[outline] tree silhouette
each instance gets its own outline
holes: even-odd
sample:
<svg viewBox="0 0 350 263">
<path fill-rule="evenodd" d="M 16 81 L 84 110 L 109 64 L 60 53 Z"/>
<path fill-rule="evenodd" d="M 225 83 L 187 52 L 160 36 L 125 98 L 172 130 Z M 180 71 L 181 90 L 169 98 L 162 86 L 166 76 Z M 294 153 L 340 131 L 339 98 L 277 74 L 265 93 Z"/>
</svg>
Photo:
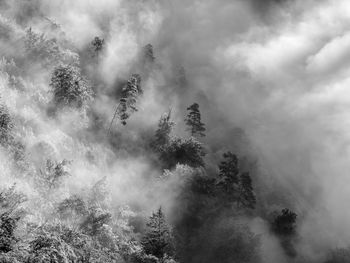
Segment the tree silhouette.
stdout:
<svg viewBox="0 0 350 263">
<path fill-rule="evenodd" d="M 223 189 L 225 193 L 231 195 L 232 199 L 236 193 L 235 194 L 236 186 L 237 185 L 239 180 L 238 176 L 239 172 L 238 163 L 238 159 L 236 155 L 229 151 L 229 152 L 223 154 L 224 159 L 219 165 L 219 180 L 218 185 Z"/>
<path fill-rule="evenodd" d="M 102 39 L 96 36 L 91 43 L 92 53 L 93 51 L 93 56 L 98 56 L 98 55 L 102 50 L 104 46 L 104 39 Z"/>
<path fill-rule="evenodd" d="M 295 234 L 296 230 L 296 224 L 297 214 L 289 209 L 285 208 L 280 213 L 276 215 L 272 223 L 272 228 L 275 233 L 280 235 L 289 236 Z"/>
<path fill-rule="evenodd" d="M 205 126 L 205 124 L 201 122 L 201 115 L 199 109 L 199 104 L 195 103 L 190 106 L 187 109 L 189 112 L 185 120 L 187 127 L 188 125 L 188 129 L 190 132 L 192 137 L 193 136 L 198 135 L 202 137 L 205 136 L 204 131 L 206 130 L 204 126 Z"/>
<path fill-rule="evenodd" d="M 141 242 L 145 252 L 154 256 L 158 258 L 162 258 L 166 255 L 173 255 L 173 243 L 171 231 L 169 227 L 166 222 L 165 217 L 163 213 L 161 208 L 159 208 L 156 213 L 153 213 L 149 220 L 147 224 L 147 229 L 145 234 Z"/>
<path fill-rule="evenodd" d="M 251 208 L 252 210 L 255 206 L 256 202 L 256 198 L 253 190 L 252 181 L 250 176 L 248 172 L 240 173 L 237 156 L 230 151 L 223 154 L 224 159 L 219 165 L 219 173 L 218 184 L 217 184 L 222 191 L 225 196 L 225 201 L 230 202 L 235 202 L 237 205 L 237 207 Z"/>
<path fill-rule="evenodd" d="M 169 143 L 164 149 L 161 153 L 160 157 L 163 162 L 168 169 L 174 167 L 178 164 L 185 164 L 195 168 L 206 166 L 205 165 L 203 158 L 205 155 L 202 144 L 193 137 L 188 138 L 184 139 L 176 137 L 171 139 Z"/>
<path fill-rule="evenodd" d="M 285 208 L 280 212 L 276 214 L 271 224 L 271 227 L 274 233 L 279 237 L 281 245 L 287 255 L 291 257 L 295 257 L 297 254 L 297 252 L 293 244 L 293 239 L 295 238 L 296 234 L 296 226 L 297 214 L 289 209 Z"/>
<path fill-rule="evenodd" d="M 240 179 L 238 187 L 238 191 L 237 206 L 241 207 L 245 207 L 253 209 L 255 208 L 256 200 L 255 194 L 254 194 L 253 190 L 252 181 L 250 176 L 248 172 L 240 174 Z"/>
</svg>

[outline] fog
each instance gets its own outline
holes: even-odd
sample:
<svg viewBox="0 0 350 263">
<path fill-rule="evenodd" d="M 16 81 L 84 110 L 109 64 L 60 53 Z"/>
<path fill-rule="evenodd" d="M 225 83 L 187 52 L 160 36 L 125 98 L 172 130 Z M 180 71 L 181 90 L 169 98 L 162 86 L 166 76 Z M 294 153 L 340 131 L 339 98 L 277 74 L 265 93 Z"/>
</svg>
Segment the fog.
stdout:
<svg viewBox="0 0 350 263">
<path fill-rule="evenodd" d="M 350 199 L 348 188 L 350 125 L 350 97 L 347 88 L 349 84 L 350 8 L 348 1 L 255 0 L 161 1 L 154 0 L 134 1 L 111 0 L 45 1 L 0 1 L 3 10 L 0 16 L 1 54 L 5 59 L 2 64 L 9 64 L 13 57 L 17 65 L 8 66 L 15 77 L 21 75 L 22 90 L 12 89 L 8 71 L 2 70 L 0 81 L 1 100 L 16 119 L 15 132 L 25 146 L 28 160 L 34 170 L 44 163 L 47 156 L 58 161 L 65 159 L 72 161 L 69 172 L 74 180 L 68 180 L 59 198 L 64 198 L 94 184 L 106 176 L 113 200 L 119 204 L 131 204 L 142 208 L 144 213 L 150 213 L 160 205 L 171 206 L 176 191 L 154 191 L 159 185 L 157 179 L 163 172 L 156 169 L 143 149 L 145 138 L 152 136 L 160 116 L 170 108 L 176 124 L 175 133 L 185 135 L 183 120 L 187 106 L 194 102 L 199 102 L 208 134 L 203 140 L 210 150 L 207 157 L 208 169 L 214 170 L 222 152 L 230 150 L 257 161 L 255 175 L 258 182 L 273 181 L 287 193 L 289 203 L 299 214 L 297 248 L 301 256 L 317 260 L 325 254 L 327 249 L 350 246 L 350 214 L 346 206 Z M 53 119 L 46 114 L 52 95 L 49 90 L 49 80 L 52 68 L 26 62 L 24 48 L 20 41 L 29 27 L 48 36 L 57 37 L 59 44 L 67 49 L 69 59 L 84 52 L 93 38 L 98 35 L 105 40 L 105 48 L 95 64 L 89 64 L 81 57 L 82 71 L 91 76 L 95 97 L 91 107 L 99 119 L 99 123 L 90 129 L 92 120 L 86 112 L 62 111 Z M 107 129 L 118 101 L 116 94 L 120 82 L 136 71 L 144 71 L 140 65 L 140 55 L 144 46 L 150 42 L 154 47 L 155 64 L 150 72 L 141 72 L 144 93 L 139 110 L 130 119 L 127 127 L 118 123 L 113 124 L 114 138 L 108 140 Z M 259 218 L 248 222 L 255 232 L 262 235 L 262 249 L 267 262 L 281 262 L 285 260 L 277 241 L 269 232 L 265 222 Z M 1 154 L 2 172 L 1 181 L 9 185 L 16 181 L 20 190 L 31 196 L 33 192 L 5 154 Z M 178 79 L 183 67 L 186 81 L 179 85 Z"/>
</svg>

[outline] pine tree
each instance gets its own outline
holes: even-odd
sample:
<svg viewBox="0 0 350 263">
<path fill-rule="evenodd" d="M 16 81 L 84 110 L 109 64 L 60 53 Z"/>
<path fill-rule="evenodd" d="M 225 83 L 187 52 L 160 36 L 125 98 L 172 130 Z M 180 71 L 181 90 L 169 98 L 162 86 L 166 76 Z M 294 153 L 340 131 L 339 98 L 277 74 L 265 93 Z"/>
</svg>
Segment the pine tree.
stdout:
<svg viewBox="0 0 350 263">
<path fill-rule="evenodd" d="M 145 234 L 141 242 L 142 245 L 146 254 L 150 254 L 158 258 L 162 258 L 166 255 L 172 256 L 174 251 L 173 250 L 173 243 L 171 231 L 169 227 L 166 222 L 165 217 L 160 207 L 155 214 L 154 212 L 147 223 L 147 229 Z"/>
<path fill-rule="evenodd" d="M 225 190 L 230 192 L 232 185 L 237 184 L 239 179 L 238 176 L 239 172 L 238 163 L 238 159 L 236 155 L 229 151 L 229 152 L 223 154 L 224 159 L 219 165 L 219 182 L 225 187 L 223 188 L 229 187 Z"/>
<path fill-rule="evenodd" d="M 254 209 L 256 203 L 256 199 L 255 195 L 253 191 L 252 180 L 248 172 L 241 174 L 239 183 L 238 190 L 237 207 L 244 207 Z"/>
<path fill-rule="evenodd" d="M 169 144 L 170 138 L 170 134 L 172 130 L 175 123 L 171 121 L 171 110 L 168 111 L 170 112 L 163 114 L 163 115 L 160 119 L 158 124 L 158 128 L 156 131 L 155 135 L 155 139 L 152 143 L 153 148 L 157 150 L 157 151 L 161 151 Z"/>
<path fill-rule="evenodd" d="M 253 190 L 252 181 L 250 176 L 248 172 L 240 173 L 237 156 L 231 152 L 223 153 L 224 160 L 219 165 L 219 176 L 218 185 L 219 187 L 225 195 L 225 201 L 231 202 L 235 202 L 237 205 L 237 207 L 251 208 L 252 210 L 255 206 L 256 202 L 256 198 Z"/>
<path fill-rule="evenodd" d="M 198 135 L 202 137 L 205 136 L 204 131 L 206 130 L 204 126 L 205 126 L 205 124 L 201 122 L 201 115 L 199 109 L 199 104 L 195 103 L 190 106 L 187 109 L 189 112 L 185 120 L 187 127 L 188 125 L 188 129 L 190 132 L 192 137 L 193 136 Z"/>
<path fill-rule="evenodd" d="M 119 116 L 123 125 L 126 125 L 126 121 L 130 116 L 132 112 L 138 111 L 138 107 L 137 109 L 136 104 L 139 94 L 140 96 L 143 92 L 140 85 L 141 79 L 140 75 L 134 73 L 128 81 L 127 84 L 123 89 L 122 92 L 122 97 L 120 100 L 120 106 Z"/>
<path fill-rule="evenodd" d="M 110 132 L 113 122 L 116 116 L 118 115 L 119 119 L 120 119 L 122 124 L 125 125 L 127 124 L 126 120 L 130 117 L 133 112 L 138 111 L 138 109 L 136 106 L 137 100 L 140 95 L 142 95 L 143 91 L 141 87 L 141 76 L 138 74 L 133 74 L 125 86 L 122 90 L 121 97 L 120 101 L 116 109 L 108 130 Z"/>
<path fill-rule="evenodd" d="M 86 103 L 92 99 L 93 92 L 88 82 L 81 74 L 80 69 L 74 66 L 69 65 L 65 66 L 61 65 L 54 69 L 51 79 L 50 86 L 52 87 L 54 95 L 54 101 L 57 106 L 69 106 L 73 107 L 82 108 Z"/>
</svg>

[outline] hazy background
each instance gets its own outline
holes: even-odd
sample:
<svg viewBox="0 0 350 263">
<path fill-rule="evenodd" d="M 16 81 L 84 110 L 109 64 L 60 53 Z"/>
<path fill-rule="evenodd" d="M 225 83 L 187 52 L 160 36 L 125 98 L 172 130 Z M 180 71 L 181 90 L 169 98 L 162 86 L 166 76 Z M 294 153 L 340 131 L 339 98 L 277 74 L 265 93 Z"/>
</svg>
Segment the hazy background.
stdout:
<svg viewBox="0 0 350 263">
<path fill-rule="evenodd" d="M 142 143 L 143 137 L 152 134 L 162 113 L 171 107 L 175 121 L 179 124 L 176 129 L 177 134 L 184 134 L 183 119 L 186 107 L 195 101 L 200 103 L 203 119 L 207 127 L 207 136 L 204 141 L 212 151 L 207 160 L 210 168 L 226 149 L 257 158 L 258 180 L 262 182 L 272 177 L 287 190 L 300 217 L 299 223 L 300 249 L 305 255 L 315 257 L 326 248 L 350 245 L 350 212 L 346 205 L 350 202 L 349 180 L 350 102 L 349 84 L 350 46 L 350 2 L 345 0 L 330 1 L 294 0 L 245 1 L 233 0 L 181 1 L 123 0 L 1 1 L 0 54 L 8 58 L 15 57 L 20 72 L 24 71 L 23 91 L 9 89 L 9 76 L 2 74 L 0 82 L 1 100 L 19 120 L 16 131 L 23 141 L 33 162 L 41 162 L 40 155 L 49 155 L 58 160 L 65 158 L 73 161 L 70 170 L 74 178 L 67 186 L 62 198 L 87 186 L 106 176 L 115 199 L 120 203 L 136 202 L 150 212 L 163 202 L 171 202 L 171 195 L 163 198 L 164 193 L 154 194 L 153 176 L 159 174 L 141 151 L 127 149 L 127 141 Z M 64 36 L 62 45 L 79 54 L 84 51 L 95 36 L 104 37 L 106 46 L 98 62 L 94 66 L 82 64 L 86 73 L 94 76 L 100 86 L 93 87 L 96 95 L 92 108 L 101 117 L 98 129 L 84 131 L 91 121 L 82 113 L 63 112 L 54 120 L 47 117 L 45 103 L 50 100 L 49 83 L 50 70 L 34 63 L 21 62 L 22 47 L 19 41 L 29 26 L 50 36 Z M 142 48 L 150 42 L 153 46 L 156 59 L 154 69 L 142 82 L 144 94 L 139 111 L 130 120 L 127 128 L 116 125 L 125 143 L 120 143 L 118 152 L 105 138 L 108 125 L 116 105 L 115 91 L 121 78 L 125 79 L 136 70 Z M 9 183 L 14 179 L 7 179 L 15 172 L 2 154 L 2 181 Z M 184 69 L 186 81 L 179 84 L 180 69 Z M 39 143 L 45 143 L 44 150 L 37 148 Z M 275 249 L 270 247 L 267 240 L 266 250 Z M 59 25 L 52 30 L 54 23 Z"/>
</svg>

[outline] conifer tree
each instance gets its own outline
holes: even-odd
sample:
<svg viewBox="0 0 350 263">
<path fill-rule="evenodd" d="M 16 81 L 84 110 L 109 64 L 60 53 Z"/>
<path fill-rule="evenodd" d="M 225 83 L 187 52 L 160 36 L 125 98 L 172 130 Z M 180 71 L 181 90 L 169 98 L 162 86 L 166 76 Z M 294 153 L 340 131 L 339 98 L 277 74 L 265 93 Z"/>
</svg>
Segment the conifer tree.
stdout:
<svg viewBox="0 0 350 263">
<path fill-rule="evenodd" d="M 238 176 L 239 172 L 238 163 L 238 159 L 236 155 L 229 151 L 223 154 L 224 159 L 219 165 L 219 181 L 224 184 L 225 187 L 229 187 L 230 188 L 226 189 L 227 191 L 231 190 L 231 186 L 238 183 Z"/>
<path fill-rule="evenodd" d="M 87 102 L 91 100 L 93 92 L 88 82 L 81 74 L 80 69 L 74 66 L 70 65 L 65 66 L 61 65 L 54 69 L 51 79 L 50 85 L 53 89 L 54 99 L 55 104 L 59 106 L 68 106 L 80 108 L 84 106 Z"/>
<path fill-rule="evenodd" d="M 173 243 L 171 231 L 169 227 L 166 222 L 165 217 L 163 213 L 161 208 L 159 208 L 156 213 L 153 213 L 149 220 L 147 224 L 147 229 L 145 234 L 141 242 L 145 252 L 158 258 L 162 258 L 166 255 L 173 255 Z"/>
<path fill-rule="evenodd" d="M 125 86 L 122 90 L 121 97 L 120 101 L 116 109 L 113 117 L 110 124 L 108 131 L 110 131 L 111 128 L 114 120 L 117 115 L 121 121 L 122 124 L 125 125 L 127 124 L 126 120 L 130 117 L 133 112 L 138 111 L 138 109 L 136 106 L 137 100 L 140 95 L 142 95 L 143 91 L 141 87 L 141 76 L 138 74 L 133 74 Z"/>
<path fill-rule="evenodd" d="M 239 183 L 238 190 L 237 207 L 245 207 L 253 209 L 255 208 L 256 200 L 256 199 L 255 195 L 253 191 L 252 180 L 248 172 L 241 174 Z"/>
<path fill-rule="evenodd" d="M 156 131 L 155 135 L 155 139 L 152 144 L 153 148 L 159 151 L 165 150 L 164 149 L 164 147 L 169 144 L 170 138 L 170 134 L 172 130 L 175 123 L 171 121 L 171 110 L 169 110 L 169 112 L 164 114 L 161 117 L 158 124 L 158 128 Z"/>
<path fill-rule="evenodd" d="M 187 127 L 188 125 L 188 129 L 190 132 L 192 137 L 198 135 L 202 137 L 205 136 L 204 131 L 206 130 L 204 126 L 205 126 L 205 124 L 201 122 L 201 116 L 199 108 L 199 104 L 195 103 L 190 106 L 187 109 L 189 112 L 185 120 Z"/>
<path fill-rule="evenodd" d="M 140 75 L 134 73 L 128 81 L 127 84 L 123 89 L 122 92 L 122 96 L 120 100 L 120 106 L 119 116 L 123 125 L 126 125 L 126 121 L 130 116 L 132 112 L 138 111 L 138 107 L 137 109 L 136 104 L 138 97 L 138 96 L 142 94 L 142 90 L 140 85 L 141 79 Z"/>
<path fill-rule="evenodd" d="M 252 181 L 250 176 L 248 172 L 240 173 L 237 156 L 230 151 L 223 154 L 224 159 L 219 165 L 219 175 L 218 186 L 222 189 L 225 196 L 226 201 L 231 202 L 235 202 L 237 205 L 237 207 L 241 207 L 254 209 L 256 202 L 256 198 L 253 190 Z"/>
</svg>

